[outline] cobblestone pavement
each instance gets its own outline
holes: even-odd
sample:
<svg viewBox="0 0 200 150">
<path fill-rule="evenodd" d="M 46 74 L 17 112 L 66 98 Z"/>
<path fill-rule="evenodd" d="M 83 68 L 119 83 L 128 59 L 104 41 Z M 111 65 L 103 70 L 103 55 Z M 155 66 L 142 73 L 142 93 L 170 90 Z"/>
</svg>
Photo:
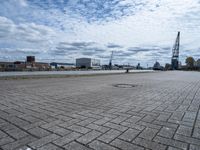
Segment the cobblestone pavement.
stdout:
<svg viewBox="0 0 200 150">
<path fill-rule="evenodd" d="M 155 73 L 125 74 L 87 77 L 65 78 L 36 79 L 14 80 L 0 80 L 0 149 L 7 150 L 36 150 L 59 150 L 63 149 L 72 150 L 145 150 L 178 150 L 183 149 L 196 150 L 200 150 L 200 73 L 196 72 L 159 72 Z M 132 84 L 137 86 L 121 85 L 117 88 L 116 84 Z"/>
</svg>

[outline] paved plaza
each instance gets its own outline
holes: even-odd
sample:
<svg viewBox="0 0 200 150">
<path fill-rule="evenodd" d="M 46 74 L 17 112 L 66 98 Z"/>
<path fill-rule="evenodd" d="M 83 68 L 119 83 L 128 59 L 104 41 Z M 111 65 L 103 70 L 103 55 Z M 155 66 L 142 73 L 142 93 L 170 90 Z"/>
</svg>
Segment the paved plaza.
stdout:
<svg viewBox="0 0 200 150">
<path fill-rule="evenodd" d="M 184 72 L 172 71 L 168 72 L 142 73 L 80 77 L 58 78 L 30 79 L 0 80 L 0 149 L 7 150 L 99 150 L 176 150 L 200 150 L 200 72 Z"/>
</svg>

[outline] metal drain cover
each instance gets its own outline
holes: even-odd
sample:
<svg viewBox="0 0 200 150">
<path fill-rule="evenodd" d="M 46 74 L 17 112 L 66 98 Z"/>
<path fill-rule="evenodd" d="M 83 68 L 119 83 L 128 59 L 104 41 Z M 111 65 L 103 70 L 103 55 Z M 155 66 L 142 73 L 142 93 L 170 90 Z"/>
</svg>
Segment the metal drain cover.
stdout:
<svg viewBox="0 0 200 150">
<path fill-rule="evenodd" d="M 132 88 L 137 86 L 138 85 L 130 84 L 117 84 L 113 85 L 114 87 L 123 88 Z"/>
</svg>

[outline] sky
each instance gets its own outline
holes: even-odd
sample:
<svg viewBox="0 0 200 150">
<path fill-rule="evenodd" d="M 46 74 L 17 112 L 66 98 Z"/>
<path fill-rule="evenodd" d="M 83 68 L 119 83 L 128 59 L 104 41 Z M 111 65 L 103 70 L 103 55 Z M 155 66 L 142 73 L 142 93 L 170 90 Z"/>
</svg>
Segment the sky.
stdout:
<svg viewBox="0 0 200 150">
<path fill-rule="evenodd" d="M 114 52 L 113 63 L 120 64 L 127 64 L 136 65 L 140 63 L 144 66 L 152 66 L 157 61 L 164 65 L 166 63 L 170 63 L 171 60 L 172 50 L 178 31 L 181 32 L 180 60 L 184 65 L 185 57 L 192 56 L 196 59 L 200 58 L 200 0 L 0 0 L 0 61 L 12 61 L 19 60 L 23 61 L 27 55 L 35 55 L 37 61 L 46 62 L 63 62 L 74 63 L 76 58 L 85 57 L 100 59 L 102 64 L 108 64 L 112 50 Z"/>
</svg>

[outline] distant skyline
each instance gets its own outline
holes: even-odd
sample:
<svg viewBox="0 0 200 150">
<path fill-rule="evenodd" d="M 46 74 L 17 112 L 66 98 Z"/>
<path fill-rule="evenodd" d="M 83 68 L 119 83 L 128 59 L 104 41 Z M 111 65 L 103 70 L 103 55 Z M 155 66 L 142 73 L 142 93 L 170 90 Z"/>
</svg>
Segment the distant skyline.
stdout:
<svg viewBox="0 0 200 150">
<path fill-rule="evenodd" d="M 152 66 L 156 60 L 162 64 L 171 62 L 172 48 L 179 30 L 181 33 L 180 60 L 184 64 L 186 56 L 192 56 L 196 59 L 200 58 L 200 0 L 0 0 L 0 61 L 4 61 L 25 60 L 27 55 L 35 55 L 37 61 L 52 62 L 54 61 L 72 63 L 79 57 L 88 57 L 101 59 L 102 64 L 108 64 L 111 51 L 115 51 L 113 63 L 137 65 L 139 63 L 144 66 L 148 65 Z"/>
</svg>

